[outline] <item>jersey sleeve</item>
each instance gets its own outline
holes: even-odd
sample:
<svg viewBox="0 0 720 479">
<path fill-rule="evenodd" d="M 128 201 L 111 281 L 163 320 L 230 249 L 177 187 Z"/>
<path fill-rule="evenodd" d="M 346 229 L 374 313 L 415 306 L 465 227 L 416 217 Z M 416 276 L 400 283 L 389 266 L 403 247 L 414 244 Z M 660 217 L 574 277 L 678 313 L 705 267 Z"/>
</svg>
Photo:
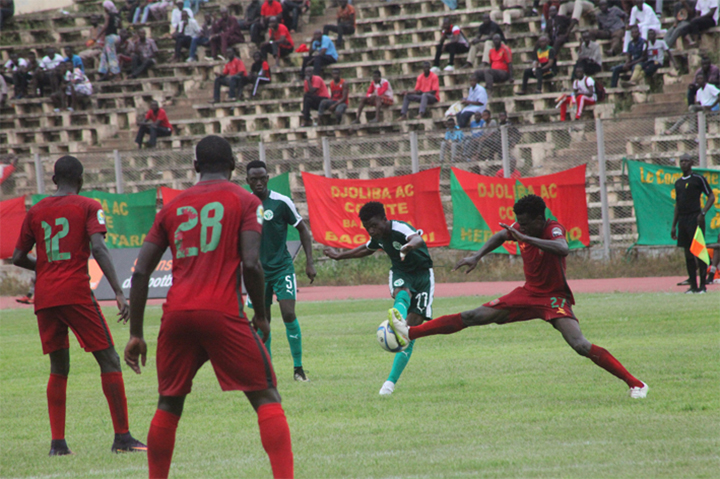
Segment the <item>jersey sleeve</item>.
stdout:
<svg viewBox="0 0 720 479">
<path fill-rule="evenodd" d="M 366 244 L 366 246 L 369 250 L 374 251 L 375 251 L 381 248 L 379 244 L 375 239 L 371 238 Z"/>
<path fill-rule="evenodd" d="M 299 214 L 294 203 L 291 201 L 285 204 L 287 205 L 286 212 L 286 222 L 294 227 L 297 227 L 303 219 Z"/>
<path fill-rule="evenodd" d="M 149 242 L 154 244 L 165 250 L 169 245 L 168 237 L 163 224 L 166 209 L 164 208 L 158 213 L 152 226 L 145 238 L 145 242 Z"/>
<path fill-rule="evenodd" d="M 560 224 L 554 221 L 549 227 L 549 232 L 547 232 L 549 239 L 555 240 L 560 237 L 565 238 L 565 228 Z"/>
<path fill-rule="evenodd" d="M 701 181 L 701 187 L 703 192 L 708 196 L 712 193 L 712 190 L 706 178 L 702 175 L 698 175 Z"/>
<path fill-rule="evenodd" d="M 104 212 L 99 202 L 92 200 L 90 200 L 87 207 L 86 224 L 86 231 L 89 237 L 94 234 L 99 233 L 105 234 L 107 232 Z"/>
<path fill-rule="evenodd" d="M 404 236 L 407 241 L 409 237 L 414 235 L 419 234 L 415 229 L 408 225 L 404 223 L 393 221 L 392 226 L 392 230 L 400 233 L 404 235 Z"/>
<path fill-rule="evenodd" d="M 242 198 L 243 210 L 239 232 L 247 231 L 255 231 L 262 234 L 263 216 L 264 213 L 261 201 L 254 195 L 250 194 Z"/>
<path fill-rule="evenodd" d="M 36 242 L 31 226 L 32 216 L 32 210 L 30 210 L 26 216 L 23 222 L 21 229 L 20 235 L 16 244 L 15 248 L 24 252 L 28 252 L 32 249 Z"/>
</svg>

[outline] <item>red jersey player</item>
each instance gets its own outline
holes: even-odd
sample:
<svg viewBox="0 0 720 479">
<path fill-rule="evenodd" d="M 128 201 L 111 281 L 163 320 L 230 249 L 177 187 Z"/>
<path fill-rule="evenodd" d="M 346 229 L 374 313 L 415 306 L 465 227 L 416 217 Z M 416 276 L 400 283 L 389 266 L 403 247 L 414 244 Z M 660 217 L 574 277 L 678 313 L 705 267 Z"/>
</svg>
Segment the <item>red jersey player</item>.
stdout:
<svg viewBox="0 0 720 479">
<path fill-rule="evenodd" d="M 66 387 L 69 370 L 69 352 L 68 327 L 72 329 L 82 347 L 93 354 L 101 369 L 102 388 L 109 404 L 115 435 L 111 451 L 116 452 L 143 451 L 147 448 L 129 434 L 127 404 L 120 364 L 107 323 L 100 310 L 89 285 L 88 262 L 91 251 L 115 293 L 121 321 L 128 321 L 128 307 L 104 240 L 106 230 L 103 210 L 98 202 L 78 195 L 83 183 L 83 165 L 73 156 L 64 156 L 55 163 L 53 181 L 58 186 L 56 194 L 42 200 L 29 210 L 23 224 L 13 257 L 13 264 L 37 272 L 35 309 L 44 353 L 50 356 L 51 372 L 47 388 L 47 396 L 52 438 L 50 456 L 71 454 L 65 439 Z M 37 258 L 27 255 L 37 243 Z"/>
<path fill-rule="evenodd" d="M 440 317 L 418 326 L 408 327 L 399 315 L 393 314 L 392 326 L 401 345 L 424 336 L 455 333 L 469 326 L 480 326 L 494 323 L 503 324 L 540 318 L 552 324 L 577 353 L 590 359 L 596 364 L 627 383 L 631 398 L 646 398 L 648 386 L 630 374 L 608 351 L 589 342 L 581 332 L 578 321 L 571 308 L 574 303 L 574 298 L 565 278 L 565 257 L 569 253 L 564 227 L 556 221 L 545 219 L 546 206 L 542 198 L 530 194 L 517 201 L 513 207 L 517 221 L 510 226 L 500 223 L 504 229 L 493 235 L 478 252 L 459 261 L 454 270 L 467 266 L 467 272 L 472 271 L 483 256 L 499 247 L 506 241 L 517 241 L 521 251 L 526 281 L 525 285 L 474 310 Z"/>
<path fill-rule="evenodd" d="M 130 339 L 125 350 L 125 360 L 135 372 L 140 373 L 139 357 L 145 365 L 147 347 L 143 337 L 143 317 L 147 296 L 149 278 L 168 246 L 173 253 L 173 281 L 164 306 L 157 348 L 157 367 L 160 399 L 148 436 L 149 478 L 166 478 L 169 473 L 177 426 L 195 374 L 206 361 L 210 360 L 223 391 L 242 390 L 257 413 L 262 444 L 269 456 L 275 478 L 293 478 L 293 460 L 290 433 L 276 386 L 276 380 L 269 355 L 253 326 L 269 337 L 270 327 L 265 315 L 264 276 L 259 257 L 263 217 L 262 205 L 259 199 L 229 180 L 235 167 L 235 161 L 229 142 L 218 136 L 207 136 L 196 145 L 195 170 L 200 173 L 200 181 L 164 206 L 147 236 L 139 254 L 132 279 L 130 299 Z M 241 275 L 253 305 L 255 315 L 251 324 L 244 313 L 241 292 Z"/>
</svg>

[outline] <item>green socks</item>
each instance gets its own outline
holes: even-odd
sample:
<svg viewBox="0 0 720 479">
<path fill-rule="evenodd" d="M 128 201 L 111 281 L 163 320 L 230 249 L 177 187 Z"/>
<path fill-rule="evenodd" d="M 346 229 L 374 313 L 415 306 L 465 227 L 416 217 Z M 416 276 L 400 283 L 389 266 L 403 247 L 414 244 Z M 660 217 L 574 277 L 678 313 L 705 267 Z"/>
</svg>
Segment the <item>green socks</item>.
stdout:
<svg viewBox="0 0 720 479">
<path fill-rule="evenodd" d="M 397 383 L 403 371 L 407 365 L 409 361 L 412 354 L 414 344 L 415 340 L 411 340 L 407 348 L 403 351 L 396 353 L 391 371 L 388 380 L 394 383 Z"/>
<path fill-rule="evenodd" d="M 272 333 L 271 331 L 267 340 L 264 344 L 270 356 L 271 361 L 272 360 L 271 343 L 272 337 Z M 257 333 L 261 339 L 264 339 L 262 331 L 258 331 Z"/>
<path fill-rule="evenodd" d="M 295 320 L 289 323 L 284 323 L 286 328 L 286 333 L 290 349 L 294 364 L 294 367 L 302 367 L 302 340 L 301 329 L 297 317 Z"/>
<path fill-rule="evenodd" d="M 401 314 L 403 318 L 406 318 L 411 299 L 407 291 L 402 290 L 397 293 L 393 307 L 398 310 Z"/>
</svg>

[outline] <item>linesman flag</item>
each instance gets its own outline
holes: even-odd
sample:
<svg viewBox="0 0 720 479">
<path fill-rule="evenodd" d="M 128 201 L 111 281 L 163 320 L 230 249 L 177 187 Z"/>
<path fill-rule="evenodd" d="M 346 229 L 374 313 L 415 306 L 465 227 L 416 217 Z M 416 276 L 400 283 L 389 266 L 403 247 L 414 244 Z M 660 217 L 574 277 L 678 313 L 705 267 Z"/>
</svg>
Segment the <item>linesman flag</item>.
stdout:
<svg viewBox="0 0 720 479">
<path fill-rule="evenodd" d="M 697 228 L 690 249 L 691 253 L 693 254 L 701 260 L 706 264 L 710 264 L 709 254 L 706 246 L 703 233 L 699 226 Z"/>
</svg>

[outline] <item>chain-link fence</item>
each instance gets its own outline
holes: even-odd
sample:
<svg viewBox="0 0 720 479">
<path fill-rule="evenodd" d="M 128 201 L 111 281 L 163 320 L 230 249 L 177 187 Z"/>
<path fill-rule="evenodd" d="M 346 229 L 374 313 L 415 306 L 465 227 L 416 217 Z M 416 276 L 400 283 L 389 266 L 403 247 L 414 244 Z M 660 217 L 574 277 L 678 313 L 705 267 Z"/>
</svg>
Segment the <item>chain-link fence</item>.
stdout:
<svg viewBox="0 0 720 479">
<path fill-rule="evenodd" d="M 414 131 L 404 134 L 384 134 L 338 138 L 323 137 L 312 140 L 248 144 L 233 148 L 239 165 L 234 180 L 244 182 L 246 164 L 259 158 L 267 163 L 271 176 L 289 171 L 292 194 L 302 215 L 307 215 L 306 197 L 300 172 L 307 172 L 339 178 L 372 179 L 403 175 L 434 167 L 443 167 L 441 175 L 441 194 L 449 226 L 452 226 L 452 208 L 450 196 L 450 166 L 486 176 L 532 177 L 550 174 L 583 164 L 587 165 L 586 188 L 591 243 L 597 251 L 607 253 L 610 247 L 627 247 L 637 240 L 635 214 L 626 174 L 622 167 L 624 159 L 667 165 L 677 165 L 677 156 L 686 152 L 698 156 L 700 165 L 717 169 L 720 164 L 720 117 L 713 114 L 690 113 L 686 115 L 563 122 L 529 125 L 515 125 L 503 116 L 496 119 L 473 119 L 468 128 L 460 129 L 450 122 L 446 123 L 446 130 Z M 85 188 L 113 192 L 133 192 L 165 186 L 177 189 L 187 188 L 198 179 L 192 165 L 193 149 L 175 150 L 145 150 L 75 154 L 85 165 Z M 58 155 L 22 159 L 15 174 L 3 184 L 3 197 L 8 197 L 52 190 L 52 166 Z"/>
</svg>

